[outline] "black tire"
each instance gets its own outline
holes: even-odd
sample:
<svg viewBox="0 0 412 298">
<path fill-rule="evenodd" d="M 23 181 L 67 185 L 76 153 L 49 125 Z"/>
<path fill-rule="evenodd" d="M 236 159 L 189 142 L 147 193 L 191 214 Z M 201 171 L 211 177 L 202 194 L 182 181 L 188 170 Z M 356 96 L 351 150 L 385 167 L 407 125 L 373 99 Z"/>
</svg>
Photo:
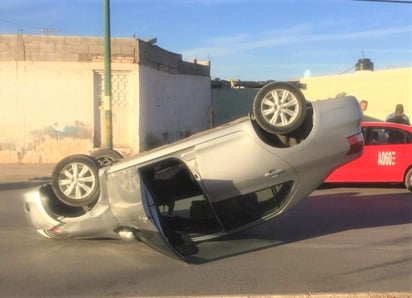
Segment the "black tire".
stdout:
<svg viewBox="0 0 412 298">
<path fill-rule="evenodd" d="M 259 126 L 266 131 L 273 134 L 287 134 L 292 132 L 299 128 L 305 119 L 306 115 L 306 101 L 302 92 L 292 84 L 283 82 L 274 82 L 266 85 L 259 90 L 254 99 L 253 104 L 253 113 Z"/>
<path fill-rule="evenodd" d="M 111 149 L 103 148 L 104 149 L 99 149 L 93 152 L 90 156 L 95 159 L 98 163 L 100 167 L 103 167 L 108 166 L 119 160 L 123 158 L 122 154 L 116 151 Z"/>
<path fill-rule="evenodd" d="M 412 166 L 407 172 L 405 176 L 404 184 L 407 189 L 412 192 Z"/>
<path fill-rule="evenodd" d="M 52 187 L 58 199 L 63 203 L 69 206 L 76 207 L 84 207 L 89 205 L 97 200 L 100 193 L 100 189 L 98 173 L 99 165 L 92 157 L 86 155 L 78 154 L 69 156 L 57 163 L 52 174 Z"/>
</svg>

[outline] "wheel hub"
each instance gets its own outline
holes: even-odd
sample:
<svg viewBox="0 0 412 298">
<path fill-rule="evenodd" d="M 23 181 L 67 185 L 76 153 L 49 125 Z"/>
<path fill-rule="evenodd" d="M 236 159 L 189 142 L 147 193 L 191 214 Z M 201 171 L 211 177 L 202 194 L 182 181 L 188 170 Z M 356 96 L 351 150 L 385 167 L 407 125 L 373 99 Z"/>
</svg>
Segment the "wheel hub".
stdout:
<svg viewBox="0 0 412 298">
<path fill-rule="evenodd" d="M 92 172 L 90 168 L 83 164 L 79 163 L 72 163 L 67 166 L 61 171 L 60 176 L 61 174 L 60 187 L 61 191 L 69 197 L 73 199 L 80 200 L 89 195 L 93 188 L 95 182 L 92 178 Z"/>
</svg>

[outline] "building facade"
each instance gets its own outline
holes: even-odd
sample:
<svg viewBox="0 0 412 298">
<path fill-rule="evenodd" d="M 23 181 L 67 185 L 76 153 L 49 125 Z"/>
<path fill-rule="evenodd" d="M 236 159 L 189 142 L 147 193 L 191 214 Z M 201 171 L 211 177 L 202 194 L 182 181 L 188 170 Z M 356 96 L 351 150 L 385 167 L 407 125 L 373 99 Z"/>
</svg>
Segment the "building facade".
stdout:
<svg viewBox="0 0 412 298">
<path fill-rule="evenodd" d="M 311 100 L 322 99 L 336 96 L 337 94 L 344 93 L 355 96 L 359 101 L 364 100 L 368 100 L 368 107 L 364 114 L 372 119 L 384 121 L 387 115 L 395 111 L 396 104 L 403 104 L 405 114 L 412 118 L 412 67 L 405 68 L 399 68 L 379 70 L 361 70 L 343 74 L 303 78 L 299 81 L 305 86 L 303 90 L 305 97 Z"/>
<path fill-rule="evenodd" d="M 53 163 L 70 154 L 77 153 L 89 153 L 93 150 L 102 146 L 102 100 L 104 92 L 103 38 L 95 37 L 24 35 L 0 35 L 0 162 Z M 111 45 L 112 58 L 111 65 L 112 94 L 111 99 L 113 139 L 113 147 L 125 154 L 133 154 L 205 129 L 209 126 L 209 111 L 211 103 L 210 76 L 210 63 L 187 62 L 182 60 L 182 56 L 165 50 L 153 44 L 134 38 L 112 38 Z"/>
<path fill-rule="evenodd" d="M 102 108 L 104 74 L 103 65 L 103 38 L 95 37 L 27 35 L 0 35 L 0 162 L 53 163 L 70 154 L 79 153 L 88 153 L 102 146 L 103 113 Z M 220 84 L 218 88 L 211 88 L 210 71 L 210 63 L 183 61 L 181 55 L 167 51 L 151 43 L 134 38 L 112 38 L 111 45 L 112 113 L 113 147 L 125 155 L 137 153 L 181 138 L 208 128 L 212 124 L 219 125 L 251 112 L 253 97 L 264 82 L 247 82 L 241 86 L 228 81 L 227 88 Z M 302 90 L 308 100 L 325 99 L 343 93 L 356 96 L 360 100 L 367 100 L 369 104 L 364 114 L 372 119 L 382 120 L 394 110 L 396 104 L 402 103 L 408 116 L 412 119 L 412 67 L 374 71 L 365 69 L 346 74 L 303 78 L 294 81 L 303 86 Z"/>
<path fill-rule="evenodd" d="M 380 70 L 360 70 L 344 74 L 301 78 L 292 82 L 294 84 L 300 85 L 301 89 L 307 100 L 312 101 L 336 97 L 337 95 L 342 93 L 355 96 L 359 101 L 364 100 L 368 101 L 368 107 L 364 114 L 366 120 L 384 121 L 389 113 L 394 112 L 396 104 L 403 104 L 405 113 L 412 119 L 412 67 L 402 68 Z M 212 82 L 212 104 L 214 112 L 214 123 L 218 125 L 235 119 L 252 111 L 252 105 L 254 97 L 259 89 L 251 87 L 251 83 L 243 84 L 239 81 L 234 83 L 230 81 Z"/>
</svg>

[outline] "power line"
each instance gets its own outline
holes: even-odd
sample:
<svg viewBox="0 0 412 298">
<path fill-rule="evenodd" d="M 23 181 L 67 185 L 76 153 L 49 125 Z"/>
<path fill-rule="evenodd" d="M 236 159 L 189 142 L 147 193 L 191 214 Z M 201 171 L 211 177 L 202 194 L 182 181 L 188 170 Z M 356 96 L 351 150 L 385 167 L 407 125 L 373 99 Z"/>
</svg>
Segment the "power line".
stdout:
<svg viewBox="0 0 412 298">
<path fill-rule="evenodd" d="M 373 2 L 379 2 L 394 3 L 411 4 L 412 4 L 412 1 L 408 0 L 354 0 L 352 1 L 356 1 Z"/>
<path fill-rule="evenodd" d="M 40 29 L 41 35 L 47 35 L 55 33 L 59 33 L 60 31 L 59 29 L 47 28 L 42 28 Z"/>
<path fill-rule="evenodd" d="M 23 25 L 16 22 L 12 21 L 2 18 L 0 18 L 0 22 L 11 24 L 16 26 L 18 28 L 16 28 L 18 33 L 21 33 L 25 30 L 23 29 L 28 29 L 31 31 L 41 32 L 40 33 L 41 35 L 45 35 L 58 33 L 61 31 L 58 29 L 52 28 L 48 28 L 42 27 L 40 28 L 32 26 L 23 26 Z"/>
<path fill-rule="evenodd" d="M 350 68 L 340 73 L 339 74 L 339 75 L 344 74 L 356 68 L 354 67 L 356 66 L 351 66 Z"/>
</svg>

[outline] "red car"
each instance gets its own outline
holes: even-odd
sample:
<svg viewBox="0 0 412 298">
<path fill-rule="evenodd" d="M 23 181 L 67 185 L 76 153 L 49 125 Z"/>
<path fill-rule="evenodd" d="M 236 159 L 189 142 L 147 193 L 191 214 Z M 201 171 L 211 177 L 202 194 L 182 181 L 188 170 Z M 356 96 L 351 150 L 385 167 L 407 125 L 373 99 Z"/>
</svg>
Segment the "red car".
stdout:
<svg viewBox="0 0 412 298">
<path fill-rule="evenodd" d="M 363 122 L 361 125 L 365 144 L 362 156 L 336 169 L 329 175 L 325 181 L 327 183 L 350 183 L 354 182 L 375 183 L 403 183 L 408 190 L 412 191 L 412 126 L 394 123 L 384 122 Z"/>
</svg>

